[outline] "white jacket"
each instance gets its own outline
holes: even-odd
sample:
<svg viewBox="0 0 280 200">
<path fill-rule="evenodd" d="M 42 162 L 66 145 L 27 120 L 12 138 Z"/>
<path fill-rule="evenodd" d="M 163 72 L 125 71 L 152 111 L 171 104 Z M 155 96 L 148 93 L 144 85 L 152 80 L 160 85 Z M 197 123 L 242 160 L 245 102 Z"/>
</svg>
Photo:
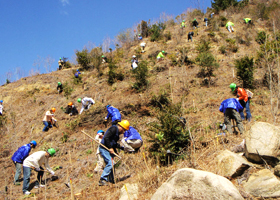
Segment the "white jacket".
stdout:
<svg viewBox="0 0 280 200">
<path fill-rule="evenodd" d="M 46 151 L 39 151 L 32 154 L 25 159 L 23 163 L 23 166 L 26 167 L 32 168 L 32 167 L 36 168 L 40 168 L 40 166 L 45 166 L 46 168 L 50 173 L 54 173 L 53 171 L 50 167 L 48 163 L 48 159 L 45 154 L 46 154 Z"/>
<path fill-rule="evenodd" d="M 95 102 L 92 98 L 84 97 L 82 100 L 82 104 L 85 105 L 87 105 L 89 103 L 95 104 Z"/>
</svg>

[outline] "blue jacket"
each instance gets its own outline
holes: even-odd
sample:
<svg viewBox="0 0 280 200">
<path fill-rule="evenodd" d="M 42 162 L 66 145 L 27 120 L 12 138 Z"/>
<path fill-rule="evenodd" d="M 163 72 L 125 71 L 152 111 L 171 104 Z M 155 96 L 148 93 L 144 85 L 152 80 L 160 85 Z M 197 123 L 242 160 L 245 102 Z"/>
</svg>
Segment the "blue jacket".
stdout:
<svg viewBox="0 0 280 200">
<path fill-rule="evenodd" d="M 111 106 L 107 108 L 108 113 L 106 118 L 108 119 L 111 118 L 112 122 L 113 122 L 117 120 L 121 121 L 121 115 L 118 109 L 114 107 Z"/>
<path fill-rule="evenodd" d="M 225 100 L 221 103 L 219 110 L 221 112 L 225 113 L 225 112 L 227 108 L 231 108 L 237 110 L 238 112 L 242 111 L 243 108 L 239 102 L 239 101 L 234 98 L 230 98 Z"/>
<path fill-rule="evenodd" d="M 130 125 L 129 130 L 125 131 L 124 136 L 125 137 L 126 137 L 125 141 L 130 140 L 134 140 L 138 139 L 142 140 L 141 136 L 140 135 L 136 129 L 131 126 Z"/>
<path fill-rule="evenodd" d="M 15 162 L 20 163 L 22 164 L 24 160 L 29 154 L 31 150 L 31 145 L 29 144 L 25 144 L 27 145 L 22 146 L 13 154 L 12 159 Z"/>
</svg>

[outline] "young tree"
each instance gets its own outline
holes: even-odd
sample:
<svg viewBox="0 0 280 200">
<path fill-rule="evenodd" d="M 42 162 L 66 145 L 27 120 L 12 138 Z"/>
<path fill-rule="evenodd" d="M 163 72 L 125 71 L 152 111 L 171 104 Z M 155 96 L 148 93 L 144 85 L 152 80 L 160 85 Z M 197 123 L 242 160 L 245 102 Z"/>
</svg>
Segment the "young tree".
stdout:
<svg viewBox="0 0 280 200">
<path fill-rule="evenodd" d="M 253 88 L 253 84 L 254 78 L 253 76 L 254 72 L 254 63 L 253 58 L 248 58 L 250 57 L 246 56 L 240 59 L 236 60 L 235 61 L 235 66 L 237 70 L 237 77 L 240 82 L 242 82 L 242 86 L 246 88 Z"/>
<path fill-rule="evenodd" d="M 211 3 L 212 8 L 213 8 L 217 11 L 224 10 L 229 7 L 232 6 L 236 6 L 238 5 L 238 1 L 236 0 L 215 0 L 212 2 Z"/>
<path fill-rule="evenodd" d="M 86 71 L 89 68 L 90 58 L 88 54 L 88 50 L 86 49 L 81 50 L 83 51 L 76 51 L 76 55 L 77 59 L 76 57 L 78 64 L 80 64 Z"/>
</svg>

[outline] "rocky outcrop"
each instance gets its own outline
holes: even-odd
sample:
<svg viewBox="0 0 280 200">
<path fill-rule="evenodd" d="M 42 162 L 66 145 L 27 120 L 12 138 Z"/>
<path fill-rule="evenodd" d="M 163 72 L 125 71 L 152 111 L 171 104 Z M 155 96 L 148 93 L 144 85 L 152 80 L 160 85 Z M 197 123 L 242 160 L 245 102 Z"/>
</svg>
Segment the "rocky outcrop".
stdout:
<svg viewBox="0 0 280 200">
<path fill-rule="evenodd" d="M 224 150 L 226 151 L 222 151 L 217 157 L 218 165 L 218 174 L 222 175 L 222 176 L 234 178 L 234 177 L 242 175 L 245 170 L 249 168 L 251 164 L 245 159 L 242 155 L 234 153 L 228 150 Z"/>
<path fill-rule="evenodd" d="M 206 200 L 215 199 L 224 200 L 222 199 L 229 200 L 238 200 L 243 198 L 235 186 L 227 179 L 221 176 L 209 172 L 187 168 L 182 169 L 178 170 L 158 189 L 152 197 L 151 200 L 156 200 L 187 199 L 200 199 Z"/>
<path fill-rule="evenodd" d="M 134 200 L 138 199 L 138 185 L 136 184 L 131 184 L 127 183 L 129 184 L 125 184 L 121 189 L 120 199 L 118 200 Z"/>
<path fill-rule="evenodd" d="M 270 170 L 266 169 L 264 169 L 250 176 L 248 182 L 244 184 L 244 187 L 247 192 L 254 196 L 259 197 L 267 198 L 272 197 L 270 198 L 280 197 L 280 182 L 273 174 Z"/>
<path fill-rule="evenodd" d="M 278 161 L 279 156 L 280 158 L 280 151 L 279 147 L 280 141 L 280 129 L 277 127 L 268 123 L 262 122 L 256 122 L 247 133 L 246 137 L 245 154 L 246 158 L 252 162 L 261 163 L 263 162 L 262 158 L 263 159 L 270 164 L 275 165 Z"/>
</svg>

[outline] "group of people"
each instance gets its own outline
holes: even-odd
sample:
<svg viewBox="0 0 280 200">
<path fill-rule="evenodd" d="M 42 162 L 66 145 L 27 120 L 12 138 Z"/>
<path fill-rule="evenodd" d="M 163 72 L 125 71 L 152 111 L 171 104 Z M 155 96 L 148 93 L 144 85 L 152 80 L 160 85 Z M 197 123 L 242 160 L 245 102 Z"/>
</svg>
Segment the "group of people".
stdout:
<svg viewBox="0 0 280 200">
<path fill-rule="evenodd" d="M 246 120 L 251 121 L 252 118 L 250 110 L 250 97 L 251 99 L 253 95 L 248 89 L 247 91 L 234 83 L 231 83 L 230 86 L 231 91 L 238 97 L 236 98 L 230 98 L 223 101 L 220 106 L 219 111 L 224 113 L 224 123 L 229 134 L 233 134 L 231 122 L 231 119 L 235 121 L 241 135 L 244 131 L 244 129 L 243 125 L 242 120 Z M 244 113 L 244 111 L 243 113 L 244 107 L 246 110 L 246 119 Z"/>
</svg>

